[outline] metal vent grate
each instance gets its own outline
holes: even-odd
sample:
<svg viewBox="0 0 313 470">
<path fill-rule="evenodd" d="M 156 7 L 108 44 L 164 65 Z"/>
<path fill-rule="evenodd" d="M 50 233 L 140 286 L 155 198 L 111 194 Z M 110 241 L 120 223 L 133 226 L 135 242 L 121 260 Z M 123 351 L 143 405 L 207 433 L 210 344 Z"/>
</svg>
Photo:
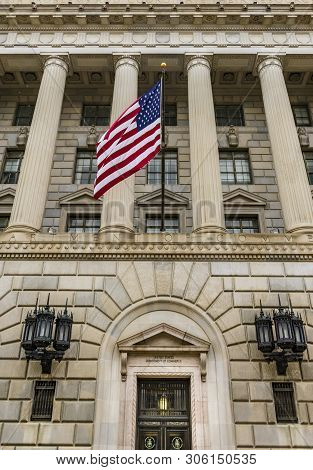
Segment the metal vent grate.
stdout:
<svg viewBox="0 0 313 470">
<path fill-rule="evenodd" d="M 293 383 L 289 382 L 273 382 L 272 384 L 276 414 L 277 422 L 287 423 L 288 421 L 293 423 L 298 421 L 294 397 Z"/>
<path fill-rule="evenodd" d="M 53 402 L 56 384 L 56 381 L 35 381 L 35 390 L 32 410 L 31 419 L 33 421 L 51 421 L 52 417 L 53 406 Z"/>
</svg>

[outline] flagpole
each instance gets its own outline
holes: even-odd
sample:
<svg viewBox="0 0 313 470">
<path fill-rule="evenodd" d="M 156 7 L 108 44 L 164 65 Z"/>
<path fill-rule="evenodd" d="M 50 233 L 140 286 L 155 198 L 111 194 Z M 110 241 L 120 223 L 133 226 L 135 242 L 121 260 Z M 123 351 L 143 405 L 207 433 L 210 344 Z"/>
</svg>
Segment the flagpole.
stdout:
<svg viewBox="0 0 313 470">
<path fill-rule="evenodd" d="M 166 63 L 162 62 L 161 65 L 162 70 L 161 83 L 161 127 L 162 131 L 161 140 L 161 227 L 160 231 L 165 233 L 165 151 L 166 147 L 165 136 L 165 83 Z"/>
</svg>

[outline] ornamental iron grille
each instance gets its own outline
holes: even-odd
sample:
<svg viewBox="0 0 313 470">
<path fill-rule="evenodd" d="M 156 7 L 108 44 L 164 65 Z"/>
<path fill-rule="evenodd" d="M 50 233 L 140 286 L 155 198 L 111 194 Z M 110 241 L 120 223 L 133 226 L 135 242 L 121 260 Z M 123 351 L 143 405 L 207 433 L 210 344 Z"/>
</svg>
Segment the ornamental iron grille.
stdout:
<svg viewBox="0 0 313 470">
<path fill-rule="evenodd" d="M 55 381 L 35 381 L 35 390 L 33 403 L 31 417 L 31 421 L 51 421 L 52 417 L 53 405 L 56 383 Z"/>
<path fill-rule="evenodd" d="M 293 423 L 298 422 L 295 403 L 294 394 L 293 384 L 290 382 L 273 382 L 272 384 L 276 415 L 277 423 Z"/>
<path fill-rule="evenodd" d="M 137 448 L 144 450 L 171 450 L 190 449 L 190 403 L 189 380 L 185 379 L 140 379 L 138 383 L 137 431 Z"/>
<path fill-rule="evenodd" d="M 300 314 L 296 314 L 293 310 L 292 306 L 285 308 L 281 306 L 280 295 L 279 297 L 279 307 L 273 310 L 273 319 L 269 314 L 265 314 L 261 303 L 260 315 L 255 318 L 256 335 L 258 344 L 258 348 L 264 355 L 265 359 L 269 362 L 275 361 L 278 375 L 286 375 L 286 371 L 288 366 L 288 362 L 301 362 L 303 359 L 303 354 L 307 347 L 307 342 L 304 324 Z M 274 321 L 276 339 L 275 341 L 272 326 Z"/>
</svg>

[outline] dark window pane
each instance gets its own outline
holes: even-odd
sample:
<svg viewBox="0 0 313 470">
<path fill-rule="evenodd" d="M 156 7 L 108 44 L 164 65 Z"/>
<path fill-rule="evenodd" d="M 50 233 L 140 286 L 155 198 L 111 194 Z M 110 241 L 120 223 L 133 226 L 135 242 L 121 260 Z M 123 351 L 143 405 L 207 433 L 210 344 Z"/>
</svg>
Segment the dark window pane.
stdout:
<svg viewBox="0 0 313 470">
<path fill-rule="evenodd" d="M 81 123 L 81 125 L 86 126 L 90 126 L 94 125 L 99 126 L 108 126 L 110 121 L 110 115 L 111 109 L 110 105 L 85 105 L 83 108 L 83 113 Z"/>
<path fill-rule="evenodd" d="M 225 224 L 227 232 L 232 233 L 259 233 L 259 224 L 257 216 L 239 216 L 241 215 L 236 216 L 227 215 L 225 218 Z"/>
<path fill-rule="evenodd" d="M 165 115 L 164 117 L 165 125 L 170 126 L 177 126 L 177 105 L 175 104 L 167 104 L 166 102 L 165 107 Z"/>
<path fill-rule="evenodd" d="M 97 165 L 96 156 L 95 152 L 81 151 L 77 153 L 76 166 L 74 178 L 74 184 L 89 184 L 94 183 L 97 171 Z"/>
<path fill-rule="evenodd" d="M 1 184 L 16 184 L 18 181 L 23 155 L 23 152 L 15 151 L 7 151 L 6 154 L 0 181 Z"/>
<path fill-rule="evenodd" d="M 220 152 L 220 169 L 221 179 L 222 183 L 235 184 L 249 184 L 252 182 L 250 169 L 249 158 L 248 153 L 240 151 L 241 152 Z"/>
<path fill-rule="evenodd" d="M 307 105 L 293 105 L 292 108 L 296 125 L 299 126 L 311 126 L 311 121 L 309 109 Z"/>
<path fill-rule="evenodd" d="M 56 382 L 54 381 L 36 381 L 35 386 L 35 392 L 33 402 L 31 417 L 31 421 L 51 421 L 52 417 L 53 408 L 53 404 Z"/>
<path fill-rule="evenodd" d="M 31 124 L 34 111 L 35 107 L 34 105 L 18 105 L 16 111 L 15 117 L 13 125 L 18 126 L 30 126 Z"/>
<path fill-rule="evenodd" d="M 8 225 L 9 224 L 9 220 L 10 216 L 8 215 L 1 215 L 0 218 L 0 232 L 5 230 L 5 229 Z"/>
<path fill-rule="evenodd" d="M 242 107 L 239 105 L 216 105 L 215 107 L 216 125 L 219 126 L 231 126 L 229 125 L 238 126 L 244 126 L 244 122 L 243 111 Z"/>
<path fill-rule="evenodd" d="M 157 214 L 156 215 L 152 214 L 154 215 L 147 215 L 146 218 L 146 233 L 160 233 L 161 229 L 161 215 Z M 165 215 L 164 222 L 165 233 L 166 232 L 174 232 L 178 233 L 179 231 L 179 216 L 177 215 Z"/>
<path fill-rule="evenodd" d="M 165 184 L 178 184 L 178 171 L 177 152 L 172 150 L 165 152 Z M 159 154 L 150 161 L 147 167 L 147 184 L 161 184 L 162 160 L 162 156 L 160 152 Z"/>
<path fill-rule="evenodd" d="M 277 422 L 288 423 L 293 423 L 298 421 L 297 416 L 295 403 L 294 396 L 293 384 L 290 382 L 273 382 L 272 384 L 274 399 Z"/>
<path fill-rule="evenodd" d="M 73 233 L 82 233 L 80 232 L 93 233 L 97 232 L 100 228 L 100 215 L 78 214 L 76 215 L 69 215 L 68 222 L 67 231 Z"/>
<path fill-rule="evenodd" d="M 309 182 L 310 185 L 313 185 L 313 152 L 305 152 L 303 153 L 307 171 Z"/>
</svg>

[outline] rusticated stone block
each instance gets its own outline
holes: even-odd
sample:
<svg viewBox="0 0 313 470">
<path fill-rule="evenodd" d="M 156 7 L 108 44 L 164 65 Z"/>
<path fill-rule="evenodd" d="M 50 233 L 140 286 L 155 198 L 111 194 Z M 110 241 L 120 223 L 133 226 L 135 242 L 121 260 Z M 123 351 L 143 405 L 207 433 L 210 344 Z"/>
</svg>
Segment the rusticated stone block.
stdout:
<svg viewBox="0 0 313 470">
<path fill-rule="evenodd" d="M 40 424 L 39 435 L 38 440 L 39 444 L 44 445 L 69 445 L 71 446 L 74 442 L 74 434 L 75 424 L 62 423 L 60 424 Z"/>
<path fill-rule="evenodd" d="M 42 274 L 43 266 L 43 262 L 39 261 L 33 261 L 23 260 L 23 262 L 17 261 L 6 261 L 5 263 L 4 270 L 4 274 L 19 275 L 38 275 Z"/>
<path fill-rule="evenodd" d="M 21 402 L 17 401 L 2 401 L 0 405 L 0 421 L 18 421 L 19 419 L 21 406 Z"/>
<path fill-rule="evenodd" d="M 258 403 L 258 404 L 246 402 L 234 402 L 234 415 L 236 423 L 267 423 L 267 415 L 266 408 L 264 403 Z"/>
<path fill-rule="evenodd" d="M 56 389 L 55 398 L 59 400 L 78 400 L 79 382 L 77 381 L 66 381 L 60 380 L 57 382 Z"/>
<path fill-rule="evenodd" d="M 309 448 L 307 447 L 312 448 L 313 446 L 313 426 L 308 426 L 294 425 L 290 427 L 291 439 L 293 448 L 294 447 Z"/>
<path fill-rule="evenodd" d="M 80 385 L 80 399 L 83 400 L 87 400 L 94 399 L 96 395 L 96 381 L 82 381 Z"/>
<path fill-rule="evenodd" d="M 227 344 L 230 345 L 241 343 L 244 343 L 246 340 L 246 330 L 244 326 L 240 325 L 224 333 L 224 337 Z"/>
<path fill-rule="evenodd" d="M 260 366 L 258 362 L 239 361 L 237 362 L 232 361 L 230 364 L 231 371 L 231 375 L 232 379 L 241 380 L 261 380 Z"/>
<path fill-rule="evenodd" d="M 86 261 L 79 261 L 78 266 L 78 275 L 85 275 L 108 276 L 112 276 L 116 275 L 116 269 L 117 263 L 114 261 L 92 261 L 94 262 Z"/>
<path fill-rule="evenodd" d="M 313 402 L 313 381 L 312 383 L 302 382 L 297 382 L 295 385 L 296 389 L 297 399 L 298 401 Z"/>
<path fill-rule="evenodd" d="M 212 262 L 211 265 L 211 270 L 212 276 L 249 276 L 249 264 L 245 262 Z"/>
<path fill-rule="evenodd" d="M 43 274 L 46 275 L 75 275 L 77 271 L 77 262 L 75 261 L 69 261 L 67 260 L 66 262 L 62 261 L 45 261 L 44 263 Z M 90 263 L 88 264 L 94 265 L 94 263 Z"/>
<path fill-rule="evenodd" d="M 90 446 L 92 445 L 93 435 L 93 425 L 91 424 L 77 424 L 76 426 L 75 439 L 75 444 L 78 445 L 86 446 Z"/>
<path fill-rule="evenodd" d="M 6 446 L 7 445 L 36 445 L 39 423 L 29 423 L 25 424 L 19 423 L 18 425 L 14 423 L 4 423 L 2 432 L 1 441 L 2 445 Z"/>
<path fill-rule="evenodd" d="M 249 402 L 248 386 L 246 382 L 237 382 L 233 381 L 232 384 L 232 396 L 234 401 L 244 401 Z"/>
<path fill-rule="evenodd" d="M 24 378 L 26 375 L 27 362 L 26 361 L 18 360 L 0 360 L 0 377 L 3 378 Z"/>
<path fill-rule="evenodd" d="M 291 440 L 289 428 L 285 426 L 275 424 L 277 425 L 254 425 L 255 446 L 258 447 L 268 448 L 285 447 L 291 447 Z"/>
<path fill-rule="evenodd" d="M 8 393 L 10 384 L 10 381 L 8 380 L 0 380 L 0 399 L 6 399 L 8 397 Z"/>
<path fill-rule="evenodd" d="M 251 275 L 254 276 L 284 276 L 284 267 L 283 263 L 277 262 L 252 262 L 250 263 Z"/>
<path fill-rule="evenodd" d="M 66 422 L 70 421 L 71 422 L 92 422 L 94 415 L 94 402 L 85 401 L 83 402 L 64 402 L 63 404 L 62 421 Z"/>
<path fill-rule="evenodd" d="M 238 423 L 235 427 L 236 437 L 236 443 L 238 447 L 245 447 L 243 448 L 249 447 L 253 447 L 254 445 L 254 439 L 253 435 L 252 426 L 250 425 L 238 425 Z"/>
<path fill-rule="evenodd" d="M 23 282 L 23 289 L 28 290 L 45 290 L 49 291 L 52 290 L 56 290 L 58 285 L 58 277 L 54 276 L 25 276 Z"/>
<path fill-rule="evenodd" d="M 219 327 L 223 332 L 239 325 L 241 325 L 241 319 L 240 310 L 238 309 L 233 308 L 221 316 L 216 322 Z"/>
<path fill-rule="evenodd" d="M 90 276 L 60 276 L 59 279 L 59 289 L 61 290 L 80 291 L 78 290 L 87 291 L 92 291 L 92 277 Z"/>
<path fill-rule="evenodd" d="M 273 401 L 273 397 L 272 386 L 271 382 L 262 382 L 259 381 L 255 382 L 250 382 L 249 385 L 250 395 L 251 401 Z"/>
<path fill-rule="evenodd" d="M 246 291 L 244 292 L 251 291 L 253 292 L 258 291 L 268 291 L 268 279 L 263 277 L 237 277 L 239 278 L 235 278 L 235 290 L 238 291 Z"/>
<path fill-rule="evenodd" d="M 96 378 L 97 370 L 97 362 L 95 361 L 84 361 L 80 360 L 82 361 L 76 361 L 74 362 L 70 361 L 68 365 L 68 378 L 79 378 L 92 379 Z"/>
<path fill-rule="evenodd" d="M 21 400 L 26 399 L 30 399 L 32 398 L 33 390 L 33 381 L 17 380 L 12 380 L 11 382 L 9 396 L 10 399 L 19 399 Z"/>
</svg>

